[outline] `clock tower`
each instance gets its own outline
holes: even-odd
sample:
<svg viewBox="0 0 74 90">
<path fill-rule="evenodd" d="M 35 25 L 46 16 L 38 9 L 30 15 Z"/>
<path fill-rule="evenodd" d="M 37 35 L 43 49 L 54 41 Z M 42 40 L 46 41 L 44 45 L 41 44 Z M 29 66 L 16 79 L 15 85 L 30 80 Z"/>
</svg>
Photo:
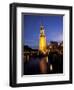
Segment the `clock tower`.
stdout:
<svg viewBox="0 0 74 90">
<path fill-rule="evenodd" d="M 44 31 L 44 26 L 42 24 L 40 27 L 40 32 L 39 45 L 39 51 L 41 51 L 44 55 L 46 52 L 46 37 Z"/>
</svg>

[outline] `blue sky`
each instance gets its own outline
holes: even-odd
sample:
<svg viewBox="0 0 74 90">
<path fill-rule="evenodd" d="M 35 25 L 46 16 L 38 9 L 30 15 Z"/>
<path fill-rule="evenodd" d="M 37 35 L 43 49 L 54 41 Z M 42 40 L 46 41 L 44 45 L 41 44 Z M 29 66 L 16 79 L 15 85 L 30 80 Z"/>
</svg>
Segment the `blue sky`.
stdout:
<svg viewBox="0 0 74 90">
<path fill-rule="evenodd" d="M 26 45 L 27 45 L 33 48 L 36 47 L 38 47 L 39 43 L 40 28 L 40 25 L 43 24 L 45 31 L 46 38 L 47 44 L 51 41 L 62 41 L 63 39 L 63 16 L 59 15 L 23 15 L 23 21 L 22 19 L 23 29 L 23 44 Z"/>
</svg>

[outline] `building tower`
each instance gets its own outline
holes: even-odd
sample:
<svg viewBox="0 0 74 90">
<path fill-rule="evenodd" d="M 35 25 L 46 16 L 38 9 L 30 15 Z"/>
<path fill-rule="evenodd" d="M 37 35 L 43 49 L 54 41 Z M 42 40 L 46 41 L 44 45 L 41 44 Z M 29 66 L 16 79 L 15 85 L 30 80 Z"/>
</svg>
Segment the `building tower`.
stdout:
<svg viewBox="0 0 74 90">
<path fill-rule="evenodd" d="M 40 32 L 39 45 L 39 51 L 41 51 L 44 55 L 46 52 L 46 39 L 44 31 L 44 28 L 42 24 L 40 27 Z"/>
</svg>

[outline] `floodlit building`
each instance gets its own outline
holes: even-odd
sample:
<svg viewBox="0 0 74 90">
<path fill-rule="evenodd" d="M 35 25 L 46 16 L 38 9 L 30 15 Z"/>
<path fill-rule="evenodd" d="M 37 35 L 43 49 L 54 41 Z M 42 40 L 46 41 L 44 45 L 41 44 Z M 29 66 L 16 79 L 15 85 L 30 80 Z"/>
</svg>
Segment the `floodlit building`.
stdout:
<svg viewBox="0 0 74 90">
<path fill-rule="evenodd" d="M 45 54 L 46 52 L 46 46 L 47 48 L 46 43 L 46 37 L 44 31 L 44 26 L 42 24 L 40 27 L 40 32 L 39 45 L 39 51 L 40 51 Z"/>
</svg>

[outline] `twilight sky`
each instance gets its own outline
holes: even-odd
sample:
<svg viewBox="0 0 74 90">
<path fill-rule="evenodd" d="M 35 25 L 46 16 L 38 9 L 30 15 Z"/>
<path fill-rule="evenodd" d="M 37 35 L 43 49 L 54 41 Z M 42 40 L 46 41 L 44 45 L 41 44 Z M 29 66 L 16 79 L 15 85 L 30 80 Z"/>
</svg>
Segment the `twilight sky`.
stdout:
<svg viewBox="0 0 74 90">
<path fill-rule="evenodd" d="M 34 48 L 38 47 L 39 43 L 40 28 L 41 22 L 43 24 L 45 31 L 46 38 L 47 44 L 51 41 L 62 41 L 63 39 L 63 16 L 59 15 L 23 15 L 23 21 L 22 19 L 23 25 L 23 35 L 22 40 L 23 38 L 23 44 L 26 45 L 30 46 L 30 47 Z"/>
</svg>

